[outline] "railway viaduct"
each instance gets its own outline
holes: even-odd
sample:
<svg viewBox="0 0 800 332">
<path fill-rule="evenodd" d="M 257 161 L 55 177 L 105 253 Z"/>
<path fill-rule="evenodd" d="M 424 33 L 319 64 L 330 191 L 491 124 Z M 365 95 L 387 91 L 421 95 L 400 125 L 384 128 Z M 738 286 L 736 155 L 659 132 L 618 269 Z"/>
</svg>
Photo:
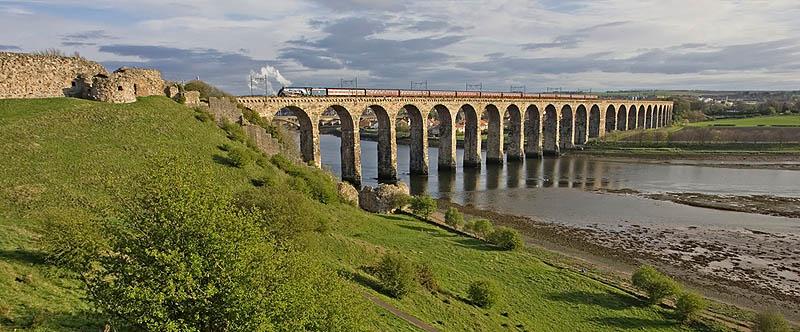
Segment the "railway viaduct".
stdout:
<svg viewBox="0 0 800 332">
<path fill-rule="evenodd" d="M 456 119 L 459 112 L 465 120 L 463 167 L 480 167 L 482 144 L 479 122 L 484 116 L 488 121 L 486 163 L 503 163 L 505 159 L 517 160 L 557 154 L 615 130 L 627 130 L 667 126 L 672 123 L 672 101 L 583 99 L 475 98 L 399 97 L 258 97 L 249 96 L 237 98 L 240 103 L 271 121 L 281 109 L 290 109 L 300 123 L 300 149 L 304 161 L 320 166 L 319 122 L 326 110 L 333 109 L 341 121 L 341 143 L 342 179 L 359 187 L 361 183 L 359 120 L 366 109 L 372 110 L 378 118 L 378 177 L 381 182 L 397 181 L 396 117 L 404 109 L 410 120 L 410 173 L 415 174 L 428 174 L 428 113 L 435 112 L 439 121 L 439 169 L 451 169 L 456 167 Z M 507 135 L 509 142 L 503 142 Z"/>
</svg>

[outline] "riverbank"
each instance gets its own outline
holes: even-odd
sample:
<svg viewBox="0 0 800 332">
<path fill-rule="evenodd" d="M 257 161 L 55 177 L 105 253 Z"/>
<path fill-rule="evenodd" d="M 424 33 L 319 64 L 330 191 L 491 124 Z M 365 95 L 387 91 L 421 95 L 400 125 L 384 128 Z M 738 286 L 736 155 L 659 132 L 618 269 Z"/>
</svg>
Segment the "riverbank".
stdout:
<svg viewBox="0 0 800 332">
<path fill-rule="evenodd" d="M 685 150 L 677 148 L 607 148 L 609 149 L 591 147 L 580 150 L 571 150 L 565 153 L 571 155 L 594 156 L 604 158 L 612 158 L 618 161 L 642 163 L 701 166 L 752 169 L 750 168 L 769 169 L 800 170 L 800 152 L 782 151 L 720 150 Z"/>
<path fill-rule="evenodd" d="M 641 263 L 653 264 L 710 298 L 753 310 L 762 310 L 766 308 L 779 308 L 782 313 L 794 321 L 800 320 L 800 290 L 796 286 L 800 281 L 800 249 L 796 248 L 796 243 L 800 242 L 800 233 L 771 233 L 745 229 L 720 229 L 709 227 L 670 225 L 643 225 L 633 221 L 625 221 L 615 226 L 596 224 L 585 226 L 570 226 L 542 221 L 538 219 L 508 214 L 469 205 L 463 206 L 447 201 L 443 204 L 457 207 L 467 215 L 491 219 L 497 224 L 514 227 L 521 231 L 529 244 L 585 261 L 590 266 L 616 274 L 629 275 Z"/>
</svg>

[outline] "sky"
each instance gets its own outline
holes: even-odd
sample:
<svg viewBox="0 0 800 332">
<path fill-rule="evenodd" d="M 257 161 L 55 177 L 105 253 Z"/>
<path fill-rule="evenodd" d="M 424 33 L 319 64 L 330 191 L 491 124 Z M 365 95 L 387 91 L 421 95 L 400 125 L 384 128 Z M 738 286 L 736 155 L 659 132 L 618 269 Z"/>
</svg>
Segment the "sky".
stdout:
<svg viewBox="0 0 800 332">
<path fill-rule="evenodd" d="M 429 89 L 464 89 L 465 84 L 482 84 L 484 90 L 507 91 L 513 86 L 524 86 L 526 91 L 545 91 L 549 89 L 596 91 L 638 89 L 787 90 L 800 90 L 800 0 L 604 0 L 462 1 L 311 0 L 265 1 L 261 0 L 193 1 L 44 0 L 0 1 L 0 51 L 23 52 L 56 48 L 70 54 L 76 52 L 113 70 L 123 65 L 161 69 L 165 79 L 183 81 L 198 77 L 234 94 L 250 94 L 250 71 L 261 72 L 261 67 L 272 66 L 295 86 L 338 86 L 341 81 L 357 77 L 359 87 L 406 88 L 413 82 L 426 82 Z M 272 86 L 281 86 L 272 75 Z M 263 85 L 255 87 L 257 92 L 265 90 Z"/>
</svg>

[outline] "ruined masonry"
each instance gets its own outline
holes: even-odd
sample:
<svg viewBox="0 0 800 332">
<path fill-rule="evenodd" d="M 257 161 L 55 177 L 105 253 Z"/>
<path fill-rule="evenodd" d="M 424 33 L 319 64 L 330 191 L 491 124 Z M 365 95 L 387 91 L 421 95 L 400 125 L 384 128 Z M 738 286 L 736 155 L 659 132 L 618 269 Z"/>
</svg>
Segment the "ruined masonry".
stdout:
<svg viewBox="0 0 800 332">
<path fill-rule="evenodd" d="M 114 103 L 127 103 L 134 102 L 138 96 L 166 95 L 166 85 L 159 71 L 152 69 L 132 68 L 124 67 L 110 73 L 101 64 L 78 57 L 71 57 L 4 52 L 0 52 L 0 98 L 33 98 L 74 97 Z"/>
</svg>

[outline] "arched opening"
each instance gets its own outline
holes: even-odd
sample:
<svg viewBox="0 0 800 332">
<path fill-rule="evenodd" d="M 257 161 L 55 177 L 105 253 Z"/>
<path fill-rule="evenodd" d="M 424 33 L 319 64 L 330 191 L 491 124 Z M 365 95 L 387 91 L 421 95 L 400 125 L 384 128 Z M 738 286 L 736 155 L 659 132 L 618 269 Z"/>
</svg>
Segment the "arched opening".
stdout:
<svg viewBox="0 0 800 332">
<path fill-rule="evenodd" d="M 635 105 L 631 105 L 628 110 L 628 114 L 627 125 L 628 130 L 632 130 L 636 128 L 637 122 L 636 120 L 637 116 L 637 109 Z"/>
<path fill-rule="evenodd" d="M 463 167 L 480 167 L 481 163 L 481 131 L 479 117 L 475 109 L 470 104 L 465 104 L 460 109 L 456 117 L 457 124 L 455 125 L 459 128 L 463 128 L 464 142 L 464 154 Z"/>
<path fill-rule="evenodd" d="M 601 115 L 600 109 L 598 105 L 593 105 L 590 110 L 589 117 L 589 124 L 588 138 L 598 138 L 600 135 L 600 123 Z"/>
<path fill-rule="evenodd" d="M 561 114 L 559 122 L 559 146 L 562 150 L 565 149 L 569 149 L 574 147 L 574 119 L 573 112 L 572 108 L 568 105 L 564 105 L 561 110 Z"/>
<path fill-rule="evenodd" d="M 542 141 L 541 136 L 542 130 L 540 113 L 536 105 L 529 105 L 525 113 L 524 137 L 525 143 L 525 157 L 530 158 L 539 158 L 542 154 Z"/>
<path fill-rule="evenodd" d="M 636 127 L 640 129 L 644 129 L 645 128 L 646 118 L 646 113 L 644 105 L 640 105 L 637 116 L 637 123 Z"/>
<path fill-rule="evenodd" d="M 340 132 L 340 167 L 342 180 L 350 183 L 359 188 L 362 180 L 361 171 L 361 159 L 360 136 L 358 124 L 350 112 L 345 107 L 338 105 L 331 105 L 322 115 L 323 118 L 329 118 L 329 123 L 335 123 L 337 117 L 339 122 Z"/>
<path fill-rule="evenodd" d="M 307 163 L 313 163 L 319 167 L 321 163 L 318 140 L 319 138 L 316 124 L 314 124 L 306 111 L 296 106 L 288 106 L 279 110 L 272 118 L 273 125 L 277 125 L 293 129 L 298 129 L 300 154 L 303 161 Z"/>
<path fill-rule="evenodd" d="M 523 140 L 523 134 L 521 113 L 519 108 L 516 105 L 512 104 L 507 107 L 504 118 L 504 123 L 506 127 L 508 138 L 506 154 L 508 160 L 522 160 L 524 156 L 522 148 Z"/>
<path fill-rule="evenodd" d="M 573 139 L 574 145 L 582 145 L 586 143 L 587 139 L 587 129 L 588 116 L 586 108 L 584 105 L 579 105 L 574 114 L 575 118 L 574 123 L 574 135 Z"/>
<path fill-rule="evenodd" d="M 648 106 L 646 111 L 645 124 L 645 128 L 649 129 L 653 128 L 653 113 L 652 106 Z"/>
<path fill-rule="evenodd" d="M 615 108 L 613 105 L 609 105 L 607 108 L 606 114 L 605 129 L 606 132 L 610 132 L 616 130 L 617 120 L 617 116 Z"/>
<path fill-rule="evenodd" d="M 504 157 L 504 130 L 503 117 L 499 109 L 494 104 L 487 104 L 484 109 L 482 115 L 481 128 L 485 122 L 487 129 L 487 163 L 502 164 Z"/>
<path fill-rule="evenodd" d="M 558 137 L 559 133 L 558 122 L 558 113 L 555 107 L 551 104 L 545 108 L 542 124 L 543 150 L 543 154 L 554 155 L 558 155 L 560 150 L 559 151 Z"/>
<path fill-rule="evenodd" d="M 396 127 L 398 139 L 402 138 L 407 139 L 410 146 L 409 153 L 409 173 L 416 175 L 424 175 L 428 174 L 428 148 L 426 124 L 424 120 L 428 117 L 422 117 L 422 112 L 415 106 L 410 104 L 403 106 L 396 118 L 397 123 Z"/>
<path fill-rule="evenodd" d="M 395 120 L 381 105 L 371 105 L 364 110 L 359 121 L 359 126 L 362 132 L 369 135 L 375 135 L 378 143 L 377 148 L 378 164 L 377 181 L 384 183 L 395 183 L 397 180 L 397 149 Z"/>
<path fill-rule="evenodd" d="M 627 130 L 627 110 L 625 106 L 621 105 L 618 112 L 617 116 L 617 120 L 616 129 L 620 131 L 624 131 Z"/>
<path fill-rule="evenodd" d="M 452 170 L 456 169 L 456 138 L 457 130 L 455 130 L 455 122 L 448 108 L 440 104 L 434 106 L 428 115 L 428 120 L 429 126 L 428 131 L 428 135 L 438 138 L 439 145 L 437 162 L 439 171 Z"/>
</svg>

